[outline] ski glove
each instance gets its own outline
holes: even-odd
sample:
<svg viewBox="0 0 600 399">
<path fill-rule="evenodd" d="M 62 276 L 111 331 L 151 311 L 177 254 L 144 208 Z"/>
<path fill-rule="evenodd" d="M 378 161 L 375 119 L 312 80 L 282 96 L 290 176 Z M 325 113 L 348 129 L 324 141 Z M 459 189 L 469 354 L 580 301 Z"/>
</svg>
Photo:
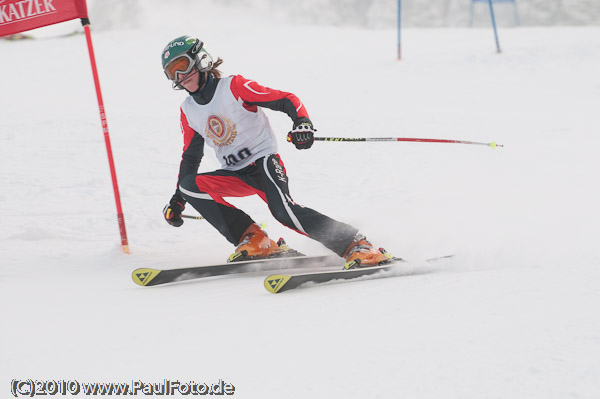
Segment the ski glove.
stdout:
<svg viewBox="0 0 600 399">
<path fill-rule="evenodd" d="M 311 122 L 308 118 L 303 117 L 299 119 L 292 129 L 288 134 L 288 141 L 293 143 L 297 149 L 308 149 L 313 145 L 314 141 L 314 132 L 316 132 Z"/>
<path fill-rule="evenodd" d="M 181 196 L 178 190 L 173 196 L 170 201 L 163 210 L 163 213 L 166 221 L 172 226 L 179 227 L 183 224 L 183 220 L 181 216 L 182 212 L 185 207 L 185 200 Z"/>
</svg>

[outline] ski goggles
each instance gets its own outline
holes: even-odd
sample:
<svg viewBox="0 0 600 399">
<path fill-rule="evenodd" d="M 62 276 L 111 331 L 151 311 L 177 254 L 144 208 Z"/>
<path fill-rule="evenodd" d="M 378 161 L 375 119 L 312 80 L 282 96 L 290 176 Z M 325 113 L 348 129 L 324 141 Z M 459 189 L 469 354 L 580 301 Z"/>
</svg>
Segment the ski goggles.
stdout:
<svg viewBox="0 0 600 399">
<path fill-rule="evenodd" d="M 177 80 L 178 74 L 186 74 L 190 72 L 195 64 L 195 62 L 192 57 L 187 54 L 183 54 L 171 60 L 164 68 L 165 73 L 170 80 Z"/>
<path fill-rule="evenodd" d="M 195 58 L 186 53 L 180 55 L 169 62 L 164 68 L 165 73 L 170 80 L 177 81 L 180 75 L 184 75 L 190 73 L 195 65 L 198 64 L 198 69 L 202 72 L 208 71 L 212 66 L 213 62 L 211 56 L 202 48 L 196 56 Z"/>
</svg>

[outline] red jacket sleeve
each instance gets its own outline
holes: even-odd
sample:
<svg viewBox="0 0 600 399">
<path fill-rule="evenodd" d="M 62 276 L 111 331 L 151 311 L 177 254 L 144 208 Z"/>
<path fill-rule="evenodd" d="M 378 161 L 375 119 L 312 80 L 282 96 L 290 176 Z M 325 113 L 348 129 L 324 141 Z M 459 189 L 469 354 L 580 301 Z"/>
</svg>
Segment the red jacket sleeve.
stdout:
<svg viewBox="0 0 600 399">
<path fill-rule="evenodd" d="M 189 174 L 196 174 L 203 155 L 204 147 L 204 140 L 201 135 L 189 126 L 185 113 L 181 109 L 181 126 L 184 142 L 183 152 L 179 172 L 179 179 L 180 179 Z"/>
<path fill-rule="evenodd" d="M 250 111 L 255 112 L 257 106 L 263 107 L 286 113 L 293 121 L 295 125 L 301 118 L 309 118 L 308 112 L 298 97 L 291 93 L 273 89 L 263 86 L 254 81 L 247 79 L 240 75 L 236 75 L 232 80 L 231 85 L 231 90 L 235 98 L 242 103 L 243 106 Z"/>
</svg>

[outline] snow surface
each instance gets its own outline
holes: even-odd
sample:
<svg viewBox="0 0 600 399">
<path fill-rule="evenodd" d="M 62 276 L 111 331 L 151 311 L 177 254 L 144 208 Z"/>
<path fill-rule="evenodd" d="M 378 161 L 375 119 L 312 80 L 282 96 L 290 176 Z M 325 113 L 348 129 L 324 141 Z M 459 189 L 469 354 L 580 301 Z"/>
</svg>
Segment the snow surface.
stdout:
<svg viewBox="0 0 600 399">
<path fill-rule="evenodd" d="M 121 253 L 114 200 L 84 36 L 0 43 L 0 315 L 0 393 L 7 398 L 12 378 L 99 381 L 226 380 L 236 387 L 234 398 L 520 398 L 600 398 L 600 229 L 598 180 L 600 135 L 600 28 L 524 28 L 499 31 L 504 54 L 497 54 L 490 29 L 457 29 L 405 30 L 402 62 L 395 61 L 395 31 L 289 25 L 269 21 L 246 10 L 207 7 L 182 10 L 168 6 L 147 12 L 139 29 L 95 32 L 94 41 L 132 255 Z M 265 274 L 218 278 L 155 288 L 139 288 L 130 279 L 131 270 L 140 267 L 173 268 L 222 262 L 234 249 L 206 222 L 190 220 L 177 230 L 163 222 L 161 210 L 174 191 L 182 142 L 179 130 L 179 105 L 186 93 L 172 91 L 160 68 L 158 57 L 166 42 L 182 33 L 201 36 L 210 52 L 226 60 L 221 69 L 300 96 L 322 136 L 376 137 L 389 136 L 456 139 L 502 143 L 504 148 L 453 144 L 407 143 L 317 143 L 309 151 L 298 151 L 284 140 L 291 121 L 283 114 L 267 111 L 274 129 L 280 133 L 280 153 L 287 165 L 293 199 L 358 227 L 374 244 L 413 261 L 399 277 L 313 287 L 273 296 L 262 287 Z M 284 236 L 290 245 L 308 254 L 327 254 L 325 247 L 277 224 L 258 197 L 232 200 L 268 227 L 271 237 Z M 424 258 L 453 253 L 455 258 L 434 264 L 421 263 Z M 208 150 L 200 170 L 218 167 Z"/>
</svg>

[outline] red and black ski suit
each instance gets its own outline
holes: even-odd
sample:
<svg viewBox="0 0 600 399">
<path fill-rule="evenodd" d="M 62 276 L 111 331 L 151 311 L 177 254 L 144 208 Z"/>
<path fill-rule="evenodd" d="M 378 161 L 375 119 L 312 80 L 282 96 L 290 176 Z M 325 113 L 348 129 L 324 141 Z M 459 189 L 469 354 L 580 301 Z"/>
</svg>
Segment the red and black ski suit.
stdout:
<svg viewBox="0 0 600 399">
<path fill-rule="evenodd" d="M 334 220 L 312 209 L 296 204 L 289 193 L 288 178 L 283 162 L 277 152 L 277 140 L 261 107 L 284 112 L 292 119 L 295 125 L 309 119 L 305 108 L 295 95 L 262 86 L 239 75 L 225 78 L 213 78 L 209 73 L 206 85 L 202 89 L 186 98 L 181 108 L 181 126 L 184 137 L 184 148 L 180 166 L 178 190 L 184 200 L 190 204 L 232 244 L 237 245 L 248 227 L 254 222 L 250 216 L 227 202 L 225 198 L 258 195 L 266 202 L 273 216 L 282 224 L 321 243 L 342 257 L 358 231 L 354 227 Z M 205 144 L 213 148 L 222 165 L 222 169 L 206 173 L 197 173 L 202 158 Z"/>
</svg>

